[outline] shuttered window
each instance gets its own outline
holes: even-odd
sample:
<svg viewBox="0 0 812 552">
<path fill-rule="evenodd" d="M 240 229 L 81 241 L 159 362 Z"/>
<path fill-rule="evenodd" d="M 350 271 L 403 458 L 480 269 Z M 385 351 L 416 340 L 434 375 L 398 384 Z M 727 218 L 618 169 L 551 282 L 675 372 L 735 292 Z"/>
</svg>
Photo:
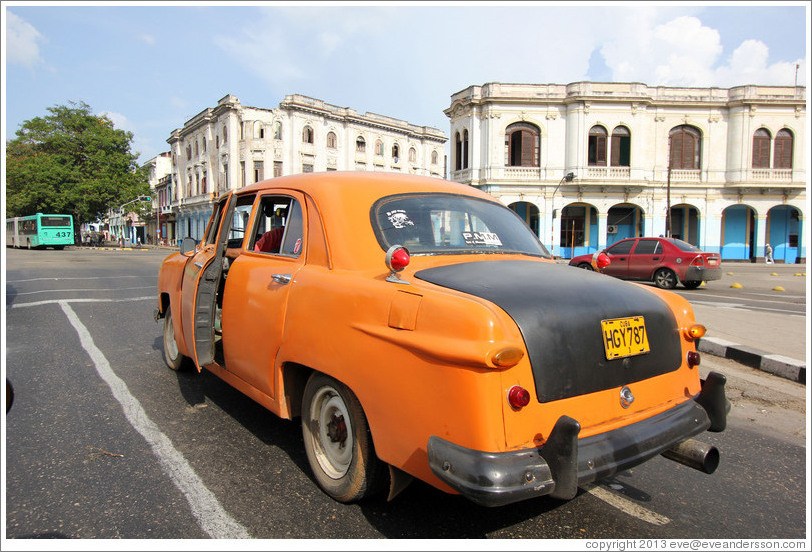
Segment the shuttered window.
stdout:
<svg viewBox="0 0 812 552">
<path fill-rule="evenodd" d="M 791 132 L 785 129 L 783 129 L 777 133 L 775 139 L 775 147 L 773 164 L 773 168 L 780 169 L 792 169 L 793 140 L 793 136 Z"/>
<path fill-rule="evenodd" d="M 671 147 L 670 156 L 670 166 L 672 169 L 693 170 L 700 169 L 700 133 L 696 128 L 685 125 L 673 128 L 669 135 Z"/>
<path fill-rule="evenodd" d="M 630 167 L 630 133 L 629 129 L 623 126 L 618 126 L 613 130 L 611 140 L 611 166 Z"/>
<path fill-rule="evenodd" d="M 607 132 L 604 127 L 595 125 L 589 130 L 588 147 L 588 164 L 591 166 L 606 166 L 606 160 Z"/>
<path fill-rule="evenodd" d="M 771 139 L 770 134 L 766 129 L 762 128 L 754 132 L 753 140 L 752 163 L 752 168 L 769 168 L 770 150 L 770 145 Z"/>
<path fill-rule="evenodd" d="M 540 132 L 537 126 L 526 123 L 516 123 L 507 127 L 505 136 L 506 158 L 506 166 L 526 166 L 535 167 L 539 166 L 540 140 Z"/>
</svg>

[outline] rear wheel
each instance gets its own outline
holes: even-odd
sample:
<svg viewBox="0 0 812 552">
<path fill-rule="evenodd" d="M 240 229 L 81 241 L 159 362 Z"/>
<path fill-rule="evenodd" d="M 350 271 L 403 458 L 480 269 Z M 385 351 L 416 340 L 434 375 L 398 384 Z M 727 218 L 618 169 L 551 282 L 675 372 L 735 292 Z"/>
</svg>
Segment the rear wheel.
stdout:
<svg viewBox="0 0 812 552">
<path fill-rule="evenodd" d="M 593 267 L 588 263 L 584 262 L 577 265 L 578 267 L 579 268 L 587 270 L 594 271 Z"/>
<path fill-rule="evenodd" d="M 676 286 L 677 282 L 677 278 L 674 272 L 669 269 L 665 268 L 661 268 L 655 272 L 654 277 L 654 281 L 657 287 L 664 289 L 672 289 Z"/>
<path fill-rule="evenodd" d="M 164 320 L 163 336 L 164 350 L 164 358 L 167 365 L 170 369 L 177 370 L 183 369 L 185 362 L 185 357 L 179 351 L 175 337 L 174 328 L 172 317 L 171 307 L 168 306 L 165 313 Z"/>
<path fill-rule="evenodd" d="M 695 289 L 699 287 L 702 283 L 702 281 L 685 281 L 684 280 L 683 285 L 686 289 Z"/>
<path fill-rule="evenodd" d="M 381 490 L 386 482 L 386 466 L 376 457 L 371 435 L 366 418 L 359 401 L 349 388 L 330 377 L 320 373 L 314 373 L 309 379 L 304 391 L 302 415 L 302 429 L 306 453 L 312 471 L 320 487 L 330 496 L 340 502 L 354 502 L 375 494 Z"/>
</svg>

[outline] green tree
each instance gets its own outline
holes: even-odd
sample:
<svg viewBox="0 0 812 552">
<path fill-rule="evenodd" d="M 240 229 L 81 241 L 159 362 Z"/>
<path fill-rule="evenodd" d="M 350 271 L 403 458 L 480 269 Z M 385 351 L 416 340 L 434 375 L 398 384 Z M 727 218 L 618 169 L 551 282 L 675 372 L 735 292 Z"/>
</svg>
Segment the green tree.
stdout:
<svg viewBox="0 0 812 552">
<path fill-rule="evenodd" d="M 109 208 L 116 207 L 139 196 L 149 194 L 146 171 L 137 164 L 137 154 L 131 151 L 133 133 L 115 129 L 109 117 L 92 114 L 91 107 L 82 102 L 47 108 L 49 115 L 28 120 L 22 123 L 14 139 L 7 142 L 6 161 L 6 217 L 23 216 L 43 212 L 72 214 L 77 225 L 102 219 Z"/>
</svg>

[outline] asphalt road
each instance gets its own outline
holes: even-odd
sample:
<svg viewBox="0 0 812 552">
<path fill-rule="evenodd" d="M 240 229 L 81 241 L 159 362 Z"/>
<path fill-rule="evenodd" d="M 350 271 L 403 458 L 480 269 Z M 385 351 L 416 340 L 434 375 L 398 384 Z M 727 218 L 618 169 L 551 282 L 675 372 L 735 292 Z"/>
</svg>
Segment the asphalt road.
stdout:
<svg viewBox="0 0 812 552">
<path fill-rule="evenodd" d="M 12 539 L 48 538 L 193 539 L 216 538 L 293 539 L 529 538 L 538 539 L 805 538 L 806 529 L 805 387 L 745 368 L 727 360 L 703 357 L 702 370 L 714 369 L 728 374 L 733 408 L 727 432 L 701 436 L 722 451 L 722 465 L 710 477 L 660 457 L 581 492 L 570 502 L 542 498 L 495 509 L 485 509 L 416 481 L 391 504 L 381 500 L 355 505 L 340 505 L 323 494 L 310 477 L 298 423 L 281 420 L 208 373 L 175 373 L 166 368 L 162 360 L 161 327 L 153 318 L 158 267 L 166 251 L 89 251 L 70 248 L 63 251 L 6 250 L 6 371 L 15 387 L 15 404 L 4 420 L 6 432 L 6 538 Z"/>
</svg>

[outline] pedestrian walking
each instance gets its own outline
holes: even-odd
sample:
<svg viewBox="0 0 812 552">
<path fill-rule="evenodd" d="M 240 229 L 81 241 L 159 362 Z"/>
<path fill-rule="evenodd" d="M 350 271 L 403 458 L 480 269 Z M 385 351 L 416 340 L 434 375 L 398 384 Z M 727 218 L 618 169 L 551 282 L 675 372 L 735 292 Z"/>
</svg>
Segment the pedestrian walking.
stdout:
<svg viewBox="0 0 812 552">
<path fill-rule="evenodd" d="M 766 264 L 772 264 L 774 263 L 773 254 L 773 250 L 770 244 L 768 243 L 766 244 L 765 255 L 765 260 Z"/>
</svg>

